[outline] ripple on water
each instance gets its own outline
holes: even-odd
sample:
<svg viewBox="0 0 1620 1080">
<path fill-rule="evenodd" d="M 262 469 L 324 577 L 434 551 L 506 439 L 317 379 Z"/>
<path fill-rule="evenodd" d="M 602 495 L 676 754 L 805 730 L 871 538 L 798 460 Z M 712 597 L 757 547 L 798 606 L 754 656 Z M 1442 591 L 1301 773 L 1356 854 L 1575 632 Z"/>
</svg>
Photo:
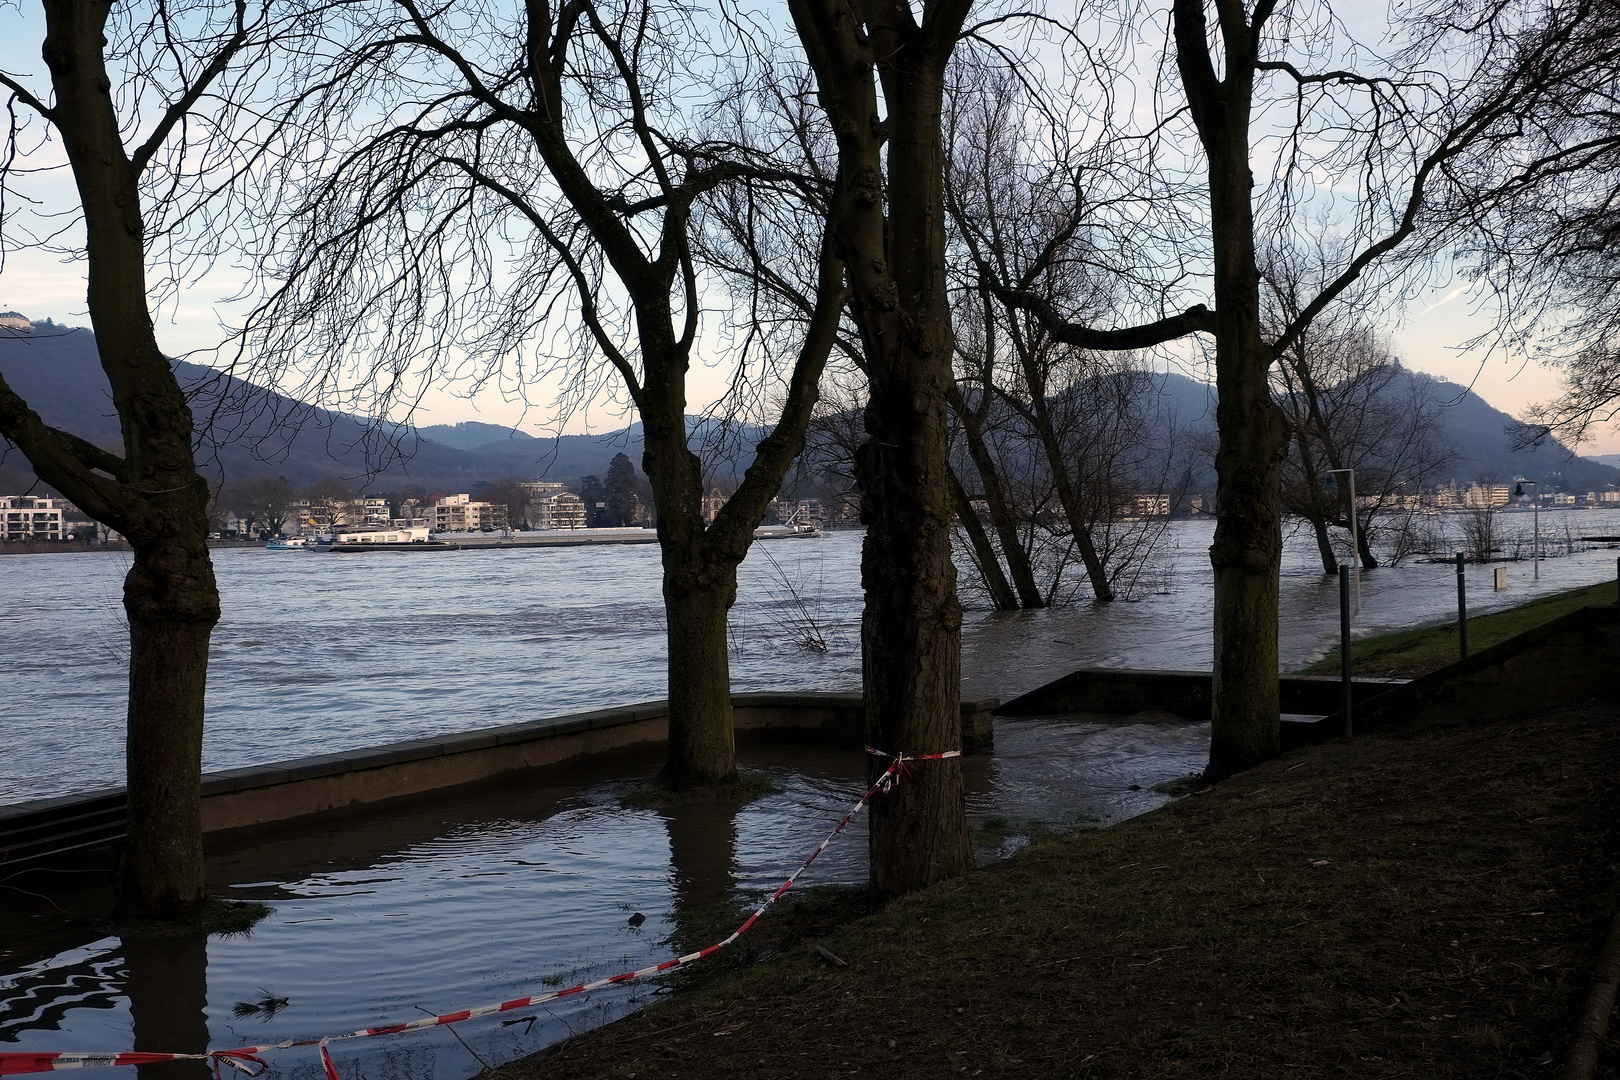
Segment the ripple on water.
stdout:
<svg viewBox="0 0 1620 1080">
<path fill-rule="evenodd" d="M 762 747 L 749 750 L 745 764 L 770 775 L 781 789 L 734 810 L 709 805 L 659 809 L 621 806 L 620 797 L 642 777 L 602 777 L 571 788 L 516 786 L 265 839 L 216 863 L 213 874 L 240 882 L 230 892 L 268 902 L 274 914 L 246 937 L 173 944 L 161 958 L 109 937 L 9 971 L 0 969 L 0 1041 L 9 1049 L 119 1050 L 134 1040 L 131 995 L 161 995 L 160 1010 L 201 1009 L 213 1046 L 240 1045 L 325 1035 L 562 988 L 666 959 L 684 906 L 730 896 L 753 902 L 780 883 L 847 813 L 865 785 L 865 758 L 859 751 L 818 747 Z M 1011 850 L 1028 832 L 1123 817 L 1162 803 L 1150 784 L 1197 768 L 1208 731 L 1196 724 L 1083 722 L 1067 718 L 997 720 L 995 755 L 965 759 L 970 821 L 977 827 L 999 818 L 1004 839 L 986 850 Z M 632 985 L 531 1010 L 533 1025 L 477 1021 L 456 1029 L 484 1062 L 508 1061 L 646 1001 L 654 987 Z M 481 1067 L 453 1033 L 441 1030 L 333 1045 L 343 1075 L 358 1067 L 368 1080 L 461 1080 Z M 800 880 L 800 886 L 861 884 L 866 878 L 866 817 L 862 814 Z M 276 1052 L 276 1076 L 320 1080 L 313 1050 Z M 234 1016 L 234 1003 L 259 1000 L 267 991 L 289 1003 L 265 1020 Z M 639 928 L 626 921 L 637 910 L 648 917 Z"/>
</svg>

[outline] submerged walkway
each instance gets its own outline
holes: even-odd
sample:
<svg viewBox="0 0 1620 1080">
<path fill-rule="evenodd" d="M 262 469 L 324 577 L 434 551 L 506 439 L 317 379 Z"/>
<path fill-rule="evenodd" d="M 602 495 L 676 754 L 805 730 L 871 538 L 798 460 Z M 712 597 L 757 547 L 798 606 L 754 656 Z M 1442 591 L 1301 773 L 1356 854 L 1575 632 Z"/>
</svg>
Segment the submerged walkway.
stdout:
<svg viewBox="0 0 1620 1080">
<path fill-rule="evenodd" d="M 1596 702 L 1552 713 L 1483 724 L 1430 722 L 1293 752 L 1254 771 L 1111 829 L 1063 836 L 866 917 L 837 921 L 853 900 L 821 897 L 780 922 L 721 973 L 701 973 L 667 1001 L 495 1072 L 501 1080 L 639 1076 L 799 1077 L 846 1076 L 1458 1077 L 1556 1075 L 1591 971 L 1620 901 L 1615 879 L 1620 793 L 1620 704 Z M 1620 1047 L 1612 1030 L 1602 1059 L 1612 1074 Z M 849 965 L 838 969 L 811 949 L 815 941 Z"/>
</svg>

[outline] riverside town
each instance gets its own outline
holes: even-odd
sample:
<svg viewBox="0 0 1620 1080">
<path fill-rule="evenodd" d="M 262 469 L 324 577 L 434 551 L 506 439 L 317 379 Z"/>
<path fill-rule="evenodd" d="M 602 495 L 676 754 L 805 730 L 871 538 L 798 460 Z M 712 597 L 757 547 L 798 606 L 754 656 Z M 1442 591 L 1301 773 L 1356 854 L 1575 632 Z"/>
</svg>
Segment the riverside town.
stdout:
<svg viewBox="0 0 1620 1080">
<path fill-rule="evenodd" d="M 74 1069 L 118 1080 L 570 1080 L 904 1078 L 1620 1080 L 1620 4 L 1211 0 L 1081 3 L 568 0 L 562 5 L 18 0 L 0 57 L 7 120 L 0 172 L 0 1080 Z"/>
</svg>

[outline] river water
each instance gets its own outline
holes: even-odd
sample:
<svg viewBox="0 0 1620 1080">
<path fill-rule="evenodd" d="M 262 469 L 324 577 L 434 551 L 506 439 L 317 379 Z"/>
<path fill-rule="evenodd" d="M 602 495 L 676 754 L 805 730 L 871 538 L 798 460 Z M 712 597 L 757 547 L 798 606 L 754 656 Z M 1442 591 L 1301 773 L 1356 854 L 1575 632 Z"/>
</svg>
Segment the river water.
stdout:
<svg viewBox="0 0 1620 1080">
<path fill-rule="evenodd" d="M 214 553 L 225 609 L 211 649 L 205 769 L 222 769 L 665 697 L 664 627 L 656 545 L 356 555 L 226 548 Z M 127 638 L 119 597 L 128 555 L 109 552 L 0 557 L 0 651 L 6 670 L 5 748 L 0 751 L 0 804 L 63 794 L 121 781 Z M 968 610 L 963 637 L 964 693 L 1008 699 L 1083 666 L 1209 670 L 1212 577 L 1206 556 L 1213 526 L 1207 519 L 1173 522 L 1136 601 L 1010 613 Z M 732 675 L 737 690 L 859 690 L 860 533 L 834 532 L 818 539 L 760 542 L 743 565 L 732 623 Z M 1285 544 L 1280 621 L 1282 670 L 1293 670 L 1322 655 L 1338 635 L 1337 582 L 1322 575 L 1310 538 L 1300 533 Z M 1412 562 L 1364 573 L 1358 635 L 1441 621 L 1455 616 L 1455 577 L 1449 565 Z M 1470 610 L 1481 612 L 1615 575 L 1614 550 L 1598 547 L 1543 561 L 1538 584 L 1527 561 L 1509 564 L 1510 587 L 1497 593 L 1489 566 L 1468 568 Z M 1620 534 L 1620 510 L 1542 513 L 1543 537 Z M 826 651 L 806 650 L 798 642 L 813 622 Z M 1529 531 L 1529 514 L 1504 515 L 1506 531 Z"/>
<path fill-rule="evenodd" d="M 779 884 L 860 794 L 865 760 L 857 750 L 749 747 L 743 764 L 774 777 L 781 790 L 740 808 L 627 806 L 622 795 L 657 770 L 657 756 L 541 783 L 516 784 L 283 834 L 211 855 L 208 876 L 216 893 L 268 902 L 273 913 L 248 936 L 127 941 L 74 928 L 46 903 L 0 895 L 0 1051 L 160 1049 L 188 1051 L 334 1034 L 533 994 L 636 968 L 709 943 L 687 920 L 697 906 L 725 898 L 756 899 Z M 613 548 L 356 556 L 228 550 L 217 553 L 226 606 L 210 673 L 208 767 L 220 768 L 663 695 L 656 548 Z M 7 603 L 0 627 L 11 698 L 3 756 L 7 801 L 116 781 L 123 702 L 117 554 L 0 558 Z M 1041 831 L 1114 822 L 1160 805 L 1154 784 L 1198 770 L 1207 751 L 1208 725 L 1144 718 L 1125 721 L 1083 717 L 998 719 L 994 754 L 964 760 L 969 819 L 980 859 L 1004 856 Z M 1208 522 L 1176 523 L 1140 601 L 1005 615 L 970 611 L 963 638 L 966 691 L 1010 697 L 1082 665 L 1208 668 Z M 744 568 L 733 633 L 733 670 L 738 689 L 854 689 L 858 684 L 858 535 L 758 545 Z M 368 1080 L 457 1080 L 633 1009 L 660 991 L 634 984 L 526 1011 L 510 1026 L 496 1019 L 332 1046 L 341 1074 Z M 1450 566 L 1414 564 L 1366 574 L 1360 633 L 1449 617 L 1456 593 Z M 1291 544 L 1284 576 L 1283 653 L 1286 668 L 1319 655 L 1337 632 L 1336 593 L 1303 544 Z M 1494 593 L 1489 568 L 1468 571 L 1474 611 L 1614 576 L 1614 551 L 1597 549 L 1547 561 L 1537 586 L 1528 564 L 1511 564 L 1509 589 Z M 864 817 L 814 864 L 801 888 L 866 879 Z M 321 1079 L 314 1050 L 273 1053 L 274 1078 Z M 1620 514 L 1579 516 L 1578 533 L 1620 533 Z M 208 1080 L 203 1067 L 165 1066 L 141 1080 Z M 237 1015 L 237 1005 L 284 997 L 272 1015 Z M 824 654 L 798 645 L 812 620 L 829 647 Z"/>
</svg>

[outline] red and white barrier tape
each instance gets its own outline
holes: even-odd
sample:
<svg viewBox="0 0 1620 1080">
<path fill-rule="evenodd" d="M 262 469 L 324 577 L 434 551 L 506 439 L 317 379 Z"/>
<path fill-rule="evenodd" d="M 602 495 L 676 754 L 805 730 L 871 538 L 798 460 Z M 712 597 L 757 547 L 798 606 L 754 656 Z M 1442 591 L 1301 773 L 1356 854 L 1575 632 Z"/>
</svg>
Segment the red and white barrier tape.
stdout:
<svg viewBox="0 0 1620 1080">
<path fill-rule="evenodd" d="M 212 1060 L 217 1077 L 222 1063 L 250 1076 L 258 1076 L 270 1066 L 260 1056 L 269 1051 L 307 1046 L 318 1046 L 326 1080 L 341 1080 L 326 1046 L 332 1042 L 387 1035 L 448 1025 L 547 1003 L 668 971 L 710 956 L 736 941 L 773 905 L 876 795 L 889 792 L 906 773 L 905 764 L 911 761 L 929 761 L 960 757 L 961 750 L 930 754 L 890 754 L 867 746 L 868 755 L 890 759 L 891 764 L 801 865 L 728 937 L 704 949 L 639 969 L 562 990 L 449 1013 L 337 1035 L 200 1053 L 121 1052 L 105 1053 L 65 1052 L 0 1052 L 0 1076 L 109 1066 L 149 1064 L 185 1060 Z"/>
</svg>

